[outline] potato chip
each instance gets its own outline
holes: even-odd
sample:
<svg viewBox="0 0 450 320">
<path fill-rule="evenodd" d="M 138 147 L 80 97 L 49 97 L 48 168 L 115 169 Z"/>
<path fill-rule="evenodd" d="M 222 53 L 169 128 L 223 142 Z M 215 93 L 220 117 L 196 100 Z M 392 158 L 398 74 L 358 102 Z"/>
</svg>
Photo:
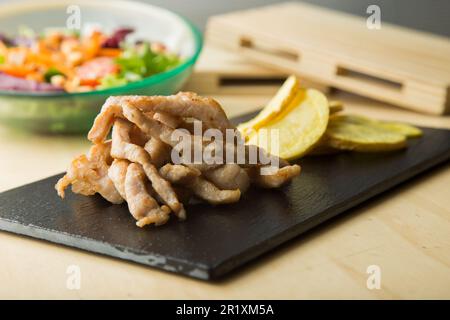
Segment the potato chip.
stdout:
<svg viewBox="0 0 450 320">
<path fill-rule="evenodd" d="M 329 115 L 329 110 L 327 98 L 319 91 L 312 89 L 302 89 L 298 94 L 301 98 L 297 100 L 295 98 L 296 103 L 292 105 L 284 112 L 264 126 L 259 129 L 255 134 L 251 136 L 248 142 L 250 144 L 255 144 L 265 149 L 270 153 L 288 160 L 300 157 L 313 148 L 323 135 L 327 127 Z M 271 133 L 277 133 L 275 136 Z"/>
<path fill-rule="evenodd" d="M 334 148 L 345 150 L 350 150 L 362 152 L 376 152 L 396 150 L 406 147 L 406 136 L 400 133 L 384 129 L 384 128 L 369 124 L 357 117 L 341 116 L 334 116 L 330 118 L 328 127 L 325 134 L 326 136 L 326 144 Z"/>
<path fill-rule="evenodd" d="M 346 122 L 377 127 L 389 131 L 405 135 L 407 137 L 418 137 L 422 135 L 422 131 L 420 129 L 408 124 L 397 122 L 386 121 L 370 119 L 362 116 L 354 115 L 341 115 L 340 117 L 346 121 Z"/>
<path fill-rule="evenodd" d="M 261 127 L 268 123 L 280 114 L 283 110 L 289 106 L 297 95 L 300 90 L 299 79 L 295 76 L 291 75 L 283 84 L 272 99 L 269 102 L 260 112 L 256 117 L 247 122 L 239 124 L 237 128 L 246 139 L 252 131 L 257 131 Z"/>
</svg>

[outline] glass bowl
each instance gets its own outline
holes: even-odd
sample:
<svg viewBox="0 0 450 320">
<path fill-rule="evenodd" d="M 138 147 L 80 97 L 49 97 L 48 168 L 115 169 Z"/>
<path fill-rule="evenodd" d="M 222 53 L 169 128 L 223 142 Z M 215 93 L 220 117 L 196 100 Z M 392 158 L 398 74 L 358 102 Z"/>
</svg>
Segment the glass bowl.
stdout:
<svg viewBox="0 0 450 320">
<path fill-rule="evenodd" d="M 165 72 L 151 76 L 140 81 L 104 90 L 76 93 L 31 93 L 11 91 L 0 91 L 0 122 L 5 125 L 36 132 L 47 133 L 84 133 L 88 131 L 106 98 L 112 95 L 168 95 L 176 92 L 181 89 L 191 73 L 202 47 L 202 40 L 200 32 L 186 19 L 170 11 L 154 6 L 138 2 L 89 0 L 76 2 L 81 14 L 82 24 L 89 24 L 95 26 L 101 26 L 102 30 L 108 32 L 123 26 L 135 28 L 131 38 L 163 42 L 170 51 L 179 53 L 184 61 L 178 66 Z M 64 27 L 70 14 L 68 9 L 74 2 L 70 0 L 49 1 L 45 1 L 11 4 L 0 6 L 0 31 L 9 34 L 15 34 L 19 26 L 25 25 L 37 31 L 50 27 Z"/>
</svg>

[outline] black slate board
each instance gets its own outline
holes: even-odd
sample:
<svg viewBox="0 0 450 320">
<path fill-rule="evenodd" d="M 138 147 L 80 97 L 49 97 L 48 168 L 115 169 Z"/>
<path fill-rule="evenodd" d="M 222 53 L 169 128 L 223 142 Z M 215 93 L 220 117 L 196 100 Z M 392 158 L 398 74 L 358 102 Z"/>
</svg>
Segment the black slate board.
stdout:
<svg viewBox="0 0 450 320">
<path fill-rule="evenodd" d="M 59 175 L 11 190 L 0 194 L 0 229 L 131 261 L 201 279 L 212 279 L 220 277 L 269 250 L 360 203 L 450 158 L 450 131 L 424 128 L 425 135 L 420 139 L 412 140 L 408 149 L 392 153 L 376 154 L 345 153 L 331 156 L 308 157 L 301 160 L 302 174 L 286 187 L 276 190 L 250 189 L 237 204 L 215 207 L 204 204 L 192 205 L 187 208 L 188 220 L 180 223 L 174 218 L 167 224 L 161 227 L 137 228 L 125 205 L 111 205 L 99 196 L 87 197 L 73 194 L 69 191 L 64 201 L 57 197 L 54 187 Z"/>
</svg>

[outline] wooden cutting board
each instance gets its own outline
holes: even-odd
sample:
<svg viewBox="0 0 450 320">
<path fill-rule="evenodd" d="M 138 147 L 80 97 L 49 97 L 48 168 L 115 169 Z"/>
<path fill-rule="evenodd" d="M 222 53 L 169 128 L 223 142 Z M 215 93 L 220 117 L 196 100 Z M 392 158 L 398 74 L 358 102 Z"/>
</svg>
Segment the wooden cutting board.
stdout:
<svg viewBox="0 0 450 320">
<path fill-rule="evenodd" d="M 188 219 L 182 223 L 173 218 L 165 226 L 138 228 L 125 205 L 112 205 L 99 196 L 85 197 L 68 191 L 65 199 L 61 200 L 56 194 L 54 186 L 60 175 L 0 193 L 0 230 L 11 232 L 125 260 L 196 278 L 208 280 L 218 278 L 331 218 L 439 164 L 447 161 L 450 157 L 450 130 L 424 129 L 424 137 L 412 141 L 408 149 L 397 152 L 381 154 L 368 154 L 346 153 L 331 156 L 309 157 L 301 159 L 302 173 L 287 186 L 274 190 L 250 189 L 238 203 L 232 205 L 214 206 L 203 204 L 187 206 Z M 234 119 L 239 122 L 246 120 L 248 116 Z"/>
<path fill-rule="evenodd" d="M 213 17 L 208 21 L 206 32 L 206 40 L 210 43 L 232 51 L 251 62 L 275 67 L 282 71 L 296 73 L 314 81 L 389 103 L 425 113 L 442 114 L 450 110 L 450 42 L 447 38 L 399 27 L 382 22 L 381 29 L 375 30 L 367 28 L 366 19 L 301 3 L 285 3 L 276 5 L 221 15 Z"/>
<path fill-rule="evenodd" d="M 290 73 L 281 71 L 275 68 L 271 68 L 249 62 L 245 58 L 240 55 L 213 45 L 210 45 L 206 43 L 196 64 L 193 72 L 183 90 L 188 91 L 193 91 L 202 94 L 226 94 L 241 95 L 263 94 L 272 95 L 278 90 Z M 302 77 L 301 82 L 302 87 L 315 88 L 325 93 L 328 92 L 328 87 L 306 79 Z"/>
</svg>

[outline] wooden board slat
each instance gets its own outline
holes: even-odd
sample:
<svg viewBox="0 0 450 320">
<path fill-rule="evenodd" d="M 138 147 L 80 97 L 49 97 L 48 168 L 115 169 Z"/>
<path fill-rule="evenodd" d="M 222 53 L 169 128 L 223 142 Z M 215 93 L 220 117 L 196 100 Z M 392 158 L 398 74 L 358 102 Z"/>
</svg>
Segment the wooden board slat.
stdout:
<svg viewBox="0 0 450 320">
<path fill-rule="evenodd" d="M 234 94 L 243 95 L 262 94 L 269 95 L 273 94 L 277 91 L 289 74 L 289 72 L 284 72 L 275 68 L 271 68 L 257 64 L 251 63 L 240 55 L 207 43 L 204 47 L 200 56 L 194 68 L 194 72 L 189 79 L 183 90 L 188 91 L 194 91 L 203 94 Z M 305 87 L 314 88 L 328 93 L 328 87 L 304 78 L 301 79 L 301 85 Z"/>
</svg>

